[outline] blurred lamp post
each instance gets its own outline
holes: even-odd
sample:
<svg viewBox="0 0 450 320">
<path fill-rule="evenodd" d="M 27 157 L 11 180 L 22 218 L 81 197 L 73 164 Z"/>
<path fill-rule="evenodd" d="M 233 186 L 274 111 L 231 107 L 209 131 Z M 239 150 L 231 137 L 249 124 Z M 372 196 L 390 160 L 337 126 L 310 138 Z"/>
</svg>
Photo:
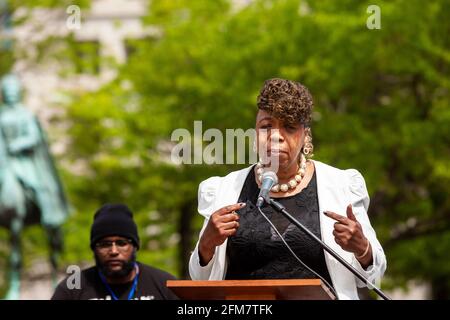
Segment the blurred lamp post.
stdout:
<svg viewBox="0 0 450 320">
<path fill-rule="evenodd" d="M 9 9 L 7 0 L 0 0 L 0 51 L 6 51 L 11 50 L 12 46 L 12 30 L 11 15 Z"/>
<path fill-rule="evenodd" d="M 12 26 L 11 9 L 8 5 L 8 0 L 0 0 L 0 76 L 7 73 L 11 70 L 13 63 L 13 37 Z"/>
</svg>

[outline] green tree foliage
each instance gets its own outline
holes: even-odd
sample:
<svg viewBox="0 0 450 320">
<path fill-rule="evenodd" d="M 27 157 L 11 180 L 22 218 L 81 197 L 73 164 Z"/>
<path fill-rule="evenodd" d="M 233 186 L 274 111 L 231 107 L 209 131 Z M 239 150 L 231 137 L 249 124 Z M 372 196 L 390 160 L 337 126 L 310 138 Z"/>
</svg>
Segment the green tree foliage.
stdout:
<svg viewBox="0 0 450 320">
<path fill-rule="evenodd" d="M 419 1 L 380 1 L 382 29 L 369 30 L 366 26 L 368 1 L 256 1 L 238 10 L 233 10 L 228 1 L 153 1 L 147 22 L 162 27 L 162 38 L 138 44 L 134 54 L 122 71 L 120 79 L 132 82 L 128 94 L 115 87 L 108 87 L 98 94 L 81 97 L 71 108 L 74 124 L 74 156 L 84 149 L 88 165 L 95 173 L 80 184 L 83 193 L 81 199 L 124 199 L 143 212 L 151 208 L 165 212 L 163 221 L 168 225 L 189 223 L 192 218 L 190 210 L 195 208 L 197 184 L 204 178 L 232 170 L 233 166 L 186 165 L 175 167 L 154 160 L 158 143 L 168 139 L 173 129 L 180 128 L 192 129 L 193 120 L 202 120 L 204 128 L 251 128 L 254 122 L 256 95 L 264 80 L 273 77 L 283 77 L 300 81 L 309 87 L 315 99 L 315 111 L 313 131 L 316 148 L 316 158 L 342 168 L 355 167 L 364 174 L 372 199 L 370 215 L 388 254 L 388 275 L 398 283 L 410 278 L 417 278 L 431 281 L 437 290 L 448 295 L 450 265 L 445 254 L 448 248 L 450 212 L 448 196 L 450 187 L 449 144 L 449 23 L 445 13 L 448 1 L 423 2 Z M 130 169 L 120 162 L 133 156 L 139 159 Z M 120 124 L 107 126 L 101 125 L 109 115 Z M 118 148 L 106 142 L 115 139 L 124 140 Z M 200 225 L 198 220 L 193 228 L 197 231 Z"/>
</svg>

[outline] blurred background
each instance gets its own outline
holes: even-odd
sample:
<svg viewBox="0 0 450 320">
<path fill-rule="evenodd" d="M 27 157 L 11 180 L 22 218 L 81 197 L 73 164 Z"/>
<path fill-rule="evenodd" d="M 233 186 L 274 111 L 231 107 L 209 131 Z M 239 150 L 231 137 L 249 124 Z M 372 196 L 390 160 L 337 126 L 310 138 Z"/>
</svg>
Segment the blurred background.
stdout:
<svg viewBox="0 0 450 320">
<path fill-rule="evenodd" d="M 280 77 L 301 82 L 310 89 L 316 104 L 312 127 L 316 159 L 340 168 L 356 168 L 364 175 L 371 198 L 369 216 L 387 255 L 388 267 L 381 287 L 397 299 L 450 299 L 450 94 L 450 1 L 399 0 L 395 1 L 325 0 L 194 0 L 88 0 L 80 1 L 46 0 L 0 0 L 0 77 L 12 71 L 18 75 L 24 87 L 24 105 L 36 114 L 47 132 L 54 157 L 72 208 L 71 215 L 64 225 L 64 251 L 60 261 L 60 278 L 64 277 L 67 266 L 75 264 L 84 267 L 94 264 L 89 245 L 89 232 L 95 210 L 105 202 L 125 202 L 134 211 L 142 241 L 139 260 L 187 279 L 189 255 L 196 242 L 202 221 L 196 210 L 198 183 L 213 175 L 222 175 L 245 165 L 176 165 L 169 160 L 172 148 L 171 133 L 178 128 L 185 128 L 192 132 L 195 119 L 203 121 L 203 129 L 253 128 L 256 111 L 256 97 L 265 79 Z M 41 226 L 31 226 L 22 233 L 24 264 L 20 299 L 48 299 L 52 293 L 47 238 Z M 6 292 L 10 250 L 8 230 L 0 229 L 0 297 Z M 370 28 L 370 4 L 380 8 L 379 28 Z M 375 297 L 362 291 L 362 297 Z"/>
</svg>

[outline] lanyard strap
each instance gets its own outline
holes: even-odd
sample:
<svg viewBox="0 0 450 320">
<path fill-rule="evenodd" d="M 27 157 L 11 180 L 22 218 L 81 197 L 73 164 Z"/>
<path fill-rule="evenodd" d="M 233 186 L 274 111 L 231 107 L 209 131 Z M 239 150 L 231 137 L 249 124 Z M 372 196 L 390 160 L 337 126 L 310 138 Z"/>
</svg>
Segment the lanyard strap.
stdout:
<svg viewBox="0 0 450 320">
<path fill-rule="evenodd" d="M 131 300 L 136 290 L 138 282 L 139 270 L 137 263 L 136 262 L 134 265 L 136 269 L 136 274 L 134 278 L 132 287 L 128 295 L 128 296 L 127 300 Z M 119 300 L 117 296 L 115 294 L 112 289 L 107 282 L 104 276 L 101 272 L 100 270 L 98 271 L 100 278 L 108 291 L 110 293 L 113 300 Z"/>
</svg>

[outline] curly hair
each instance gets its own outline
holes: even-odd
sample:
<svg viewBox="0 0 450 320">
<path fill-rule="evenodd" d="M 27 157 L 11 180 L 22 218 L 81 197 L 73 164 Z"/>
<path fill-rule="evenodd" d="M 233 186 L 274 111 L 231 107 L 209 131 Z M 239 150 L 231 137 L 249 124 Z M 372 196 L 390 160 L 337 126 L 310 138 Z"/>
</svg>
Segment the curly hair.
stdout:
<svg viewBox="0 0 450 320">
<path fill-rule="evenodd" d="M 264 110 L 276 118 L 288 125 L 296 125 L 300 123 L 306 126 L 305 135 L 305 144 L 302 151 L 305 155 L 311 157 L 313 151 L 312 136 L 310 128 L 311 119 L 312 115 L 313 103 L 312 97 L 308 89 L 300 83 L 288 80 L 278 78 L 274 78 L 265 81 L 264 85 L 259 94 L 257 100 L 257 106 L 259 110 Z"/>
<path fill-rule="evenodd" d="M 300 83 L 284 79 L 274 78 L 265 81 L 264 85 L 257 99 L 257 103 L 258 109 L 265 111 L 289 125 L 301 123 L 307 126 L 310 124 L 313 105 L 312 97 L 307 88 Z"/>
</svg>

